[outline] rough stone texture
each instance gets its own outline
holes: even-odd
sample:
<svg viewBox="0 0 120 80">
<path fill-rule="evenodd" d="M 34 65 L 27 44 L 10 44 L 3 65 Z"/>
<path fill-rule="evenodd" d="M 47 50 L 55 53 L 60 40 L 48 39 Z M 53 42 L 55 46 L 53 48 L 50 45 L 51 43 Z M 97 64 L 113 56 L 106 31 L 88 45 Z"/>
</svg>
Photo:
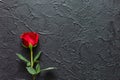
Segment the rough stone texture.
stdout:
<svg viewBox="0 0 120 80">
<path fill-rule="evenodd" d="M 35 31 L 41 34 L 40 41 L 40 45 L 36 49 L 36 54 L 40 50 L 43 52 L 41 58 L 41 68 L 52 66 L 56 66 L 59 70 L 56 70 L 44 73 L 37 77 L 37 80 L 120 80 L 120 0 L 0 0 L 0 80 L 24 80 L 22 79 L 30 80 L 30 74 L 26 73 L 25 64 L 23 63 L 17 58 L 16 53 L 20 53 L 29 58 L 29 51 L 21 47 L 21 41 L 19 38 L 20 34 L 26 31 Z"/>
</svg>

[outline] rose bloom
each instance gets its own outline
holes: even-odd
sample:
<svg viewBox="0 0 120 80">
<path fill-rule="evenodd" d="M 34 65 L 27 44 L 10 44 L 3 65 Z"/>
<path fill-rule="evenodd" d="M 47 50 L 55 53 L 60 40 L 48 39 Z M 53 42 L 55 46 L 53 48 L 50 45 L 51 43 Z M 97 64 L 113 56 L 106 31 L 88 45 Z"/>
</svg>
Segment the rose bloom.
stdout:
<svg viewBox="0 0 120 80">
<path fill-rule="evenodd" d="M 39 34 L 35 32 L 24 32 L 24 33 L 20 35 L 20 37 L 22 40 L 23 45 L 28 48 L 31 44 L 33 48 L 34 47 L 38 44 L 39 38 Z"/>
</svg>

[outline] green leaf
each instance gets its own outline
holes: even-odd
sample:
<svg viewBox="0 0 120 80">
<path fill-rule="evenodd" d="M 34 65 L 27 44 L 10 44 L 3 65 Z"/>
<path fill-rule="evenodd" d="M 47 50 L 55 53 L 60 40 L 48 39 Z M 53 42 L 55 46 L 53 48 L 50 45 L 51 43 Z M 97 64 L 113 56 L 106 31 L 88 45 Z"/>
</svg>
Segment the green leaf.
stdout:
<svg viewBox="0 0 120 80">
<path fill-rule="evenodd" d="M 31 64 L 29 61 L 27 64 L 27 66 L 28 68 Z"/>
<path fill-rule="evenodd" d="M 46 71 L 50 70 L 57 69 L 56 67 L 49 67 L 41 70 L 42 71 Z"/>
<path fill-rule="evenodd" d="M 39 73 L 40 73 L 40 66 L 39 62 L 36 66 L 36 72 Z"/>
<path fill-rule="evenodd" d="M 29 61 L 24 57 L 20 54 L 16 54 L 19 58 L 20 59 L 25 62 L 28 63 Z"/>
<path fill-rule="evenodd" d="M 41 54 L 41 51 L 35 56 L 34 61 L 35 63 L 40 56 Z"/>
<path fill-rule="evenodd" d="M 35 63 L 39 63 L 39 60 L 36 60 Z"/>
<path fill-rule="evenodd" d="M 35 75 L 36 74 L 36 70 L 34 68 L 30 67 L 26 67 L 27 70 L 30 74 Z"/>
</svg>

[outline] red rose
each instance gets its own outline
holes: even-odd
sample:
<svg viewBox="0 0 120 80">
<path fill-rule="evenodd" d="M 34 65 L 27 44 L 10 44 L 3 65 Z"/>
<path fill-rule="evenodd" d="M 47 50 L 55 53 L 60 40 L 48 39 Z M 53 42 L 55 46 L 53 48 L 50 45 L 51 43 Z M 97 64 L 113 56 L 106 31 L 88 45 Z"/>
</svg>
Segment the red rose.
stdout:
<svg viewBox="0 0 120 80">
<path fill-rule="evenodd" d="M 22 34 L 21 34 L 20 38 L 21 38 L 24 46 L 28 48 L 31 44 L 33 48 L 34 47 L 37 45 L 39 38 L 39 34 L 35 32 L 26 32 Z"/>
</svg>

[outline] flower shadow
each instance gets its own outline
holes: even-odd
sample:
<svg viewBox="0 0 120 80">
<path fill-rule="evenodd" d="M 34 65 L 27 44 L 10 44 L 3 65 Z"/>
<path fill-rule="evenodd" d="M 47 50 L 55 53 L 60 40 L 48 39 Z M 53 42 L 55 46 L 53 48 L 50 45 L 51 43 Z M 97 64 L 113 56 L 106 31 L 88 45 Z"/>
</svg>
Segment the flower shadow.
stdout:
<svg viewBox="0 0 120 80">
<path fill-rule="evenodd" d="M 44 72 L 41 76 L 42 77 L 36 80 L 58 80 L 57 79 L 57 77 L 53 71 L 46 71 L 48 72 Z M 43 79 L 41 79 L 41 78 L 42 78 Z"/>
</svg>

